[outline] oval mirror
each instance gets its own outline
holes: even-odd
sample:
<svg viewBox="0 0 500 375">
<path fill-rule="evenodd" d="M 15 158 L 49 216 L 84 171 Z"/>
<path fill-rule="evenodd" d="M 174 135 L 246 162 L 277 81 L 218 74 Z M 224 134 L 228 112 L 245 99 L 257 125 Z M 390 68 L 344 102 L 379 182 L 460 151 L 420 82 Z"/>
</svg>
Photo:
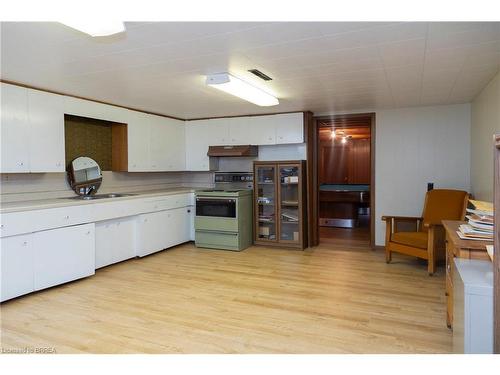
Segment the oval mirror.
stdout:
<svg viewBox="0 0 500 375">
<path fill-rule="evenodd" d="M 102 176 L 101 169 L 97 162 L 91 158 L 87 157 L 78 157 L 71 162 L 68 168 L 68 177 L 71 188 L 79 195 L 92 195 L 96 193 L 102 182 Z"/>
</svg>

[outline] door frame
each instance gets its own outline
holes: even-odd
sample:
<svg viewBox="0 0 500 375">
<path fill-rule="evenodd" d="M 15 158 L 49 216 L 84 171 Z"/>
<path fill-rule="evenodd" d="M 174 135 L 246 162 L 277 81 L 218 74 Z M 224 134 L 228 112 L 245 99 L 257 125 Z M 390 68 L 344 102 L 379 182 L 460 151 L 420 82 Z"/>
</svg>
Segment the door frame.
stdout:
<svg viewBox="0 0 500 375">
<path fill-rule="evenodd" d="M 373 111 L 369 113 L 358 113 L 322 116 L 317 116 L 308 118 L 305 131 L 307 148 L 308 201 L 309 233 L 309 246 L 317 246 L 319 243 L 319 175 L 318 171 L 319 165 L 319 142 L 318 131 L 319 127 L 318 123 L 325 120 L 338 121 L 346 121 L 364 117 L 370 117 L 370 221 L 370 248 L 375 249 L 375 188 L 375 164 L 376 115 Z"/>
</svg>

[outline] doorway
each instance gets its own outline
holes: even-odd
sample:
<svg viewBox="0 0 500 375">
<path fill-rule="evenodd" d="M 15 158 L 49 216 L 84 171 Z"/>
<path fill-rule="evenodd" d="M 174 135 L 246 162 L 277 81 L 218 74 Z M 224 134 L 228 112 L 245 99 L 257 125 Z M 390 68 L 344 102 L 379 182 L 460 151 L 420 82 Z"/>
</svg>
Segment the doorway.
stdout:
<svg viewBox="0 0 500 375">
<path fill-rule="evenodd" d="M 317 162 L 317 190 L 319 239 L 321 243 L 332 243 L 354 247 L 374 247 L 374 220 L 373 216 L 374 198 L 374 114 L 354 114 L 328 117 L 319 117 L 315 119 Z"/>
</svg>

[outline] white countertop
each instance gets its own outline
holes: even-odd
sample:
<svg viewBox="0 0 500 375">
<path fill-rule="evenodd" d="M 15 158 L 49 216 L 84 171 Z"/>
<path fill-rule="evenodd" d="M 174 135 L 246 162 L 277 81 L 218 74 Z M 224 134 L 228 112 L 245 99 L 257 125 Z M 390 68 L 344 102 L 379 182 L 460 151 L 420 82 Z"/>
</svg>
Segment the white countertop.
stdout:
<svg viewBox="0 0 500 375">
<path fill-rule="evenodd" d="M 132 191 L 128 194 L 135 194 L 130 196 L 89 200 L 70 199 L 72 197 L 46 199 L 22 201 L 10 202 L 0 204 L 0 214 L 4 214 L 14 212 L 45 209 L 60 207 L 83 205 L 119 201 L 142 198 L 189 193 L 195 192 L 197 189 L 185 187 L 178 187 L 176 188 L 169 188 L 153 190 L 137 191 Z M 127 192 L 119 192 L 123 194 L 127 194 Z"/>
</svg>

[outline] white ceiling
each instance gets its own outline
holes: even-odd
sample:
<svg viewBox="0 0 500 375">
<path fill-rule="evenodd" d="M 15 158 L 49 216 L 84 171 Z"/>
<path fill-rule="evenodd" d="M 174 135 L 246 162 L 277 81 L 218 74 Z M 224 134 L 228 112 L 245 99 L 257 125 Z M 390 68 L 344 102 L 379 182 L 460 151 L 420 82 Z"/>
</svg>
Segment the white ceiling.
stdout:
<svg viewBox="0 0 500 375">
<path fill-rule="evenodd" d="M 1 27 L 1 78 L 38 87 L 183 118 L 192 118 L 305 110 L 321 113 L 372 108 L 386 108 L 470 102 L 500 69 L 500 22 L 490 23 L 473 22 L 455 23 L 338 22 L 272 23 L 188 23 L 184 22 L 126 23 L 127 33 L 111 37 L 94 39 L 58 23 L 2 22 Z M 259 107 L 205 86 L 204 75 L 226 71 L 272 91 L 280 98 L 280 105 L 272 107 Z M 259 69 L 274 79 L 267 83 L 248 73 L 251 68 Z"/>
</svg>

